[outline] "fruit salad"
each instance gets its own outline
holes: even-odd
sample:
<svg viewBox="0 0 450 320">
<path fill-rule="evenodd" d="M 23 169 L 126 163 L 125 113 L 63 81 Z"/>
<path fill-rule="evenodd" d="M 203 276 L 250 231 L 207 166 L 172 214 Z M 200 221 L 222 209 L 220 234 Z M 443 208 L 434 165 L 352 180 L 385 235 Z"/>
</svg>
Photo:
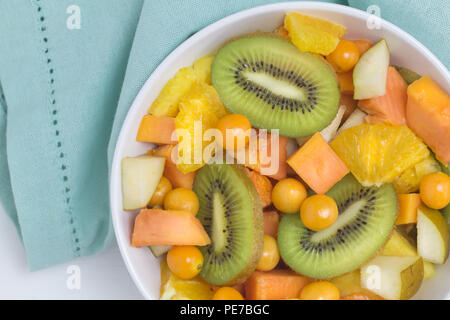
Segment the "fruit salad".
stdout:
<svg viewBox="0 0 450 320">
<path fill-rule="evenodd" d="M 130 244 L 160 259 L 161 269 L 161 299 L 196 299 L 239 300 L 246 299 L 353 300 L 410 299 L 435 272 L 435 266 L 446 263 L 449 250 L 450 182 L 450 96 L 430 77 L 390 63 L 389 43 L 384 39 L 372 42 L 365 39 L 346 39 L 346 27 L 325 20 L 295 12 L 286 13 L 284 24 L 272 32 L 257 32 L 228 40 L 222 47 L 181 69 L 168 81 L 143 118 L 137 131 L 136 141 L 148 144 L 148 153 L 122 159 L 123 209 L 137 212 Z"/>
</svg>

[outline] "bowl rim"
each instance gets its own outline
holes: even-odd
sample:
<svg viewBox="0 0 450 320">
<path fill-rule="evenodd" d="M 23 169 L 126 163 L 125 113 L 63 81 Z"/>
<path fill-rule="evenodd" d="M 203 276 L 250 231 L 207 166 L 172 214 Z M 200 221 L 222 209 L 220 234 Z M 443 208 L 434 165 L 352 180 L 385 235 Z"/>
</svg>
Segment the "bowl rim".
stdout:
<svg viewBox="0 0 450 320">
<path fill-rule="evenodd" d="M 122 124 L 118 138 L 115 146 L 113 159 L 110 174 L 109 193 L 110 197 L 109 202 L 115 236 L 122 258 L 126 266 L 127 270 L 136 286 L 145 299 L 150 299 L 147 291 L 139 280 L 132 261 L 124 246 L 129 246 L 129 239 L 125 239 L 118 230 L 119 221 L 117 216 L 122 213 L 122 208 L 118 208 L 112 196 L 113 190 L 117 184 L 121 184 L 120 175 L 116 172 L 120 172 L 121 160 L 118 156 L 119 152 L 123 147 L 125 138 L 125 130 L 131 121 L 131 115 L 138 111 L 139 103 L 148 91 L 160 72 L 167 64 L 171 64 L 180 53 L 204 36 L 210 34 L 214 33 L 225 25 L 232 23 L 246 17 L 270 12 L 276 10 L 284 9 L 289 10 L 316 9 L 327 11 L 336 14 L 343 14 L 350 15 L 357 18 L 363 18 L 367 19 L 373 15 L 365 11 L 348 6 L 333 3 L 309 1 L 293 1 L 289 2 L 281 2 L 263 5 L 239 11 L 223 18 L 203 28 L 185 40 L 178 46 L 166 57 L 162 61 L 151 74 L 140 89 L 133 101 Z M 384 28 L 389 30 L 390 33 L 395 33 L 411 45 L 418 48 L 426 57 L 439 71 L 444 77 L 447 83 L 450 83 L 450 73 L 443 63 L 427 48 L 410 34 L 399 27 L 390 22 L 380 18 Z"/>
</svg>

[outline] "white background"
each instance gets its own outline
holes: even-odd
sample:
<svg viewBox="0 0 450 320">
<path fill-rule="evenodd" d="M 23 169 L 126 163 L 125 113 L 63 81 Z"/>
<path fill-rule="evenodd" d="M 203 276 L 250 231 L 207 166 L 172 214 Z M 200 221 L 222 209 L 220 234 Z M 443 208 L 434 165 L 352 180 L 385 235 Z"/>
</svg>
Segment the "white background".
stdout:
<svg viewBox="0 0 450 320">
<path fill-rule="evenodd" d="M 15 228 L 13 224 L 0 205 L 0 299 L 143 299 L 130 277 L 122 260 L 119 250 L 116 245 L 104 252 L 93 256 L 80 258 L 71 262 L 35 272 L 30 272 L 27 265 L 25 253 Z M 69 290 L 66 283 L 69 276 L 66 269 L 72 265 L 80 266 L 81 276 L 80 290 Z"/>
</svg>

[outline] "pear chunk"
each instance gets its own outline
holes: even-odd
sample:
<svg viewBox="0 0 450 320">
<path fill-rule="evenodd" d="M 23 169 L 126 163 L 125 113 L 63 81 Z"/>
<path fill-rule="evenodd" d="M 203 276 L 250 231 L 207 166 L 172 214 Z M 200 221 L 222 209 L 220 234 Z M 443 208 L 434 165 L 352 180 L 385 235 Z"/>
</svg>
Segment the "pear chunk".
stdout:
<svg viewBox="0 0 450 320">
<path fill-rule="evenodd" d="M 381 256 L 377 256 L 361 268 L 361 287 L 367 289 L 380 296 L 386 299 L 393 300 L 406 300 L 410 298 L 417 292 L 421 285 L 424 277 L 424 270 L 423 259 L 420 257 L 403 257 Z"/>
<path fill-rule="evenodd" d="M 449 232 L 447 223 L 441 213 L 436 210 L 431 209 L 424 206 L 418 207 L 417 236 L 417 246 L 419 255 L 423 257 L 424 260 L 437 264 L 443 264 L 447 260 L 449 251 L 448 240 Z"/>
<path fill-rule="evenodd" d="M 129 157 L 122 159 L 122 192 L 123 210 L 133 210 L 146 207 L 149 201 L 150 201 L 163 174 L 165 163 L 165 158 L 146 155 L 133 158 Z"/>
<path fill-rule="evenodd" d="M 354 93 L 354 99 L 357 100 L 368 99 L 385 95 L 386 91 L 387 74 L 390 60 L 390 52 L 386 40 L 383 39 L 376 44 L 361 56 L 353 71 Z"/>
</svg>

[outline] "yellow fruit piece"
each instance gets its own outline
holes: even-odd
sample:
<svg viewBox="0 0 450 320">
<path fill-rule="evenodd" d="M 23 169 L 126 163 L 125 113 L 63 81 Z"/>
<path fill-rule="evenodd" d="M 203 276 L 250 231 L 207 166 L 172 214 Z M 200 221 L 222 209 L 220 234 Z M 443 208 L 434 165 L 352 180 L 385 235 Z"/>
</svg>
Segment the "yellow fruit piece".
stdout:
<svg viewBox="0 0 450 320">
<path fill-rule="evenodd" d="M 438 172 L 440 171 L 440 167 L 438 162 L 434 158 L 431 154 L 430 156 L 415 165 L 411 168 L 406 170 L 399 176 L 394 179 L 393 183 L 398 193 L 410 193 L 415 192 L 419 190 L 420 182 L 423 177 L 431 173 Z"/>
<path fill-rule="evenodd" d="M 287 30 L 292 43 L 298 47 L 302 51 L 327 55 L 334 51 L 340 40 L 344 35 L 346 31 L 345 27 L 326 20 L 293 12 L 291 12 L 286 14 L 284 26 Z"/>
<path fill-rule="evenodd" d="M 178 151 L 179 157 L 177 167 L 182 173 L 187 173 L 195 171 L 202 167 L 208 159 L 204 159 L 203 154 L 204 148 L 212 142 L 210 141 L 203 141 L 203 133 L 207 130 L 215 127 L 220 118 L 228 113 L 220 100 L 216 91 L 212 86 L 202 83 L 197 82 L 187 94 L 181 100 L 179 106 L 179 112 L 175 119 L 175 126 L 177 130 L 182 129 L 184 135 L 187 135 L 188 139 L 180 135 L 181 131 L 177 131 L 179 136 Z"/>
<path fill-rule="evenodd" d="M 178 112 L 178 105 L 182 97 L 190 90 L 197 78 L 193 68 L 191 67 L 187 67 L 179 69 L 174 77 L 167 82 L 156 99 L 154 101 L 147 112 L 155 116 L 166 116 L 175 117 Z"/>
<path fill-rule="evenodd" d="M 352 173 L 363 186 L 380 185 L 386 183 L 390 183 L 403 172 L 428 157 L 430 153 L 426 145 L 406 126 L 393 126 L 378 124 L 362 124 L 343 131 L 330 145 L 349 168 Z"/>
<path fill-rule="evenodd" d="M 198 277 L 190 280 L 184 280 L 176 276 L 169 269 L 166 260 L 164 259 L 160 262 L 161 276 L 160 299 L 163 300 L 211 300 L 215 292 L 213 286 L 207 283 Z"/>
<path fill-rule="evenodd" d="M 211 84 L 211 79 L 210 75 L 211 71 L 211 66 L 214 59 L 214 55 L 212 54 L 208 54 L 198 59 L 194 62 L 193 67 L 195 73 L 198 81 L 203 82 L 209 84 Z"/>
</svg>

